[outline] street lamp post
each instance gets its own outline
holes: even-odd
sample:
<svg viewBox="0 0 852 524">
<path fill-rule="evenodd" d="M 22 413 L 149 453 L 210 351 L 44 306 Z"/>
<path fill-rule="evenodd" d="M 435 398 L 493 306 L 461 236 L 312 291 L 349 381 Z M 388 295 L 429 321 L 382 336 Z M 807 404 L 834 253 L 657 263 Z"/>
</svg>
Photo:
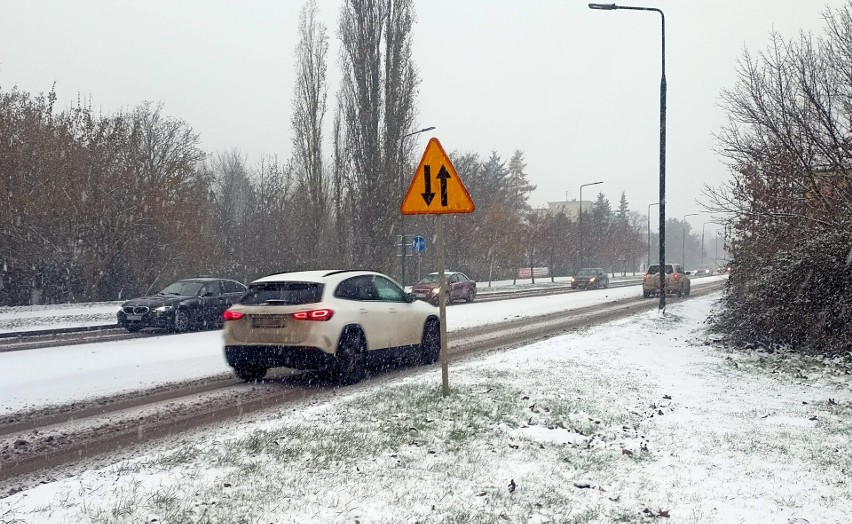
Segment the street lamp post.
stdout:
<svg viewBox="0 0 852 524">
<path fill-rule="evenodd" d="M 582 212 L 582 191 L 583 187 L 591 186 L 600 184 L 604 183 L 601 181 L 590 183 L 580 185 L 579 192 L 580 197 L 579 208 L 579 265 L 578 270 L 583 268 L 584 261 L 583 258 L 584 253 L 583 246 L 583 235 Z"/>
<path fill-rule="evenodd" d="M 403 135 L 400 139 L 399 152 L 400 165 L 399 174 L 399 188 L 400 202 L 405 198 L 404 177 L 404 163 L 403 148 L 405 139 L 421 133 L 430 131 L 436 128 L 432 126 Z M 401 280 L 400 284 L 404 287 L 406 278 L 406 263 L 407 247 L 405 242 L 404 223 L 404 215 L 401 214 L 400 224 L 401 272 Z"/>
<path fill-rule="evenodd" d="M 704 267 L 704 263 L 705 241 L 705 226 L 709 224 L 724 225 L 716 222 L 710 221 L 702 224 L 701 248 L 701 267 Z"/>
<path fill-rule="evenodd" d="M 615 4 L 608 4 L 590 3 L 589 8 L 597 10 L 620 10 L 618 9 L 657 12 L 661 17 L 661 58 L 660 104 L 659 159 L 659 234 L 660 239 L 659 246 L 660 257 L 659 262 L 661 268 L 665 268 L 665 175 L 666 153 L 666 103 L 667 87 L 665 71 L 665 17 L 663 11 L 657 8 L 630 6 L 622 6 Z M 664 311 L 666 304 L 665 279 L 661 272 L 661 284 L 659 309 Z"/>
<path fill-rule="evenodd" d="M 652 206 L 659 205 L 659 202 L 649 204 L 648 208 L 647 223 L 647 237 L 648 255 L 648 259 L 646 269 L 651 266 L 651 240 L 650 217 L 650 209 Z"/>
<path fill-rule="evenodd" d="M 685 247 L 686 227 L 687 223 L 686 222 L 686 217 L 699 215 L 699 213 L 693 213 L 684 215 L 681 226 L 682 228 L 682 262 L 683 267 L 685 271 L 686 266 L 685 253 Z"/>
<path fill-rule="evenodd" d="M 717 236 L 716 235 L 715 248 L 715 258 L 714 256 L 715 264 L 718 270 L 718 250 L 719 236 L 720 230 L 716 230 Z"/>
</svg>

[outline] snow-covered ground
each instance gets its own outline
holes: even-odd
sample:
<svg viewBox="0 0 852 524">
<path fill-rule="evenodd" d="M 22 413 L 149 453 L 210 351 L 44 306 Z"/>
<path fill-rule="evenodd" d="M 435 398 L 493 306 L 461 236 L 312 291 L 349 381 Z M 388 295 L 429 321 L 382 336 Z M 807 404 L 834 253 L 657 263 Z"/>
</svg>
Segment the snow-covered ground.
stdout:
<svg viewBox="0 0 852 524">
<path fill-rule="evenodd" d="M 220 331 L 210 331 L 190 334 L 153 336 L 128 340 L 0 353 L 0 415 L 56 404 L 156 387 L 163 384 L 188 381 L 232 372 L 224 360 Z M 636 296 L 641 293 L 637 286 L 511 300 L 453 305 L 447 309 L 447 322 L 449 331 L 496 323 L 509 319 L 523 318 L 564 311 Z M 725 277 L 712 277 L 701 281 L 721 280 Z"/>
<path fill-rule="evenodd" d="M 0 500 L 0 521 L 55 522 L 592 522 L 801 523 L 852 523 L 849 473 L 852 469 L 852 398 L 848 376 L 811 362 L 724 352 L 708 345 L 705 321 L 718 295 L 675 303 L 664 318 L 652 312 L 519 348 L 450 364 L 451 397 L 440 397 L 440 369 L 436 366 L 397 382 L 379 379 L 316 398 L 295 410 L 292 406 L 168 441 L 133 459 L 33 488 Z"/>
<path fill-rule="evenodd" d="M 14 332 L 108 325 L 116 323 L 116 314 L 123 302 L 105 302 L 25 306 L 0 306 L 0 333 L 10 333 Z M 535 284 L 529 279 L 493 281 L 490 286 L 485 282 L 478 282 L 478 293 L 484 294 L 517 290 L 542 289 L 547 287 L 562 286 L 571 282 L 571 277 L 555 277 L 553 282 L 548 278 L 536 278 Z M 636 276 L 612 277 L 610 282 L 619 282 L 627 280 L 636 280 Z"/>
<path fill-rule="evenodd" d="M 64 304 L 31 306 L 0 307 L 0 333 L 6 333 L 35 330 L 82 327 L 112 324 L 116 324 L 116 315 L 122 302 L 98 302 L 94 303 Z"/>
</svg>

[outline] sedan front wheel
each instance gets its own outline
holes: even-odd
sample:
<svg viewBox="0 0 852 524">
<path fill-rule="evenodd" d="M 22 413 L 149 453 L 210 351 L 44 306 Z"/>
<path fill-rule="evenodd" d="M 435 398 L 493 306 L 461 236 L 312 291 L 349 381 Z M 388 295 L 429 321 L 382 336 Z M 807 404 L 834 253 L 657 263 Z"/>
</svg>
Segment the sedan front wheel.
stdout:
<svg viewBox="0 0 852 524">
<path fill-rule="evenodd" d="M 188 331 L 190 327 L 190 318 L 187 310 L 180 309 L 175 312 L 174 329 L 175 333 L 183 333 Z"/>
</svg>

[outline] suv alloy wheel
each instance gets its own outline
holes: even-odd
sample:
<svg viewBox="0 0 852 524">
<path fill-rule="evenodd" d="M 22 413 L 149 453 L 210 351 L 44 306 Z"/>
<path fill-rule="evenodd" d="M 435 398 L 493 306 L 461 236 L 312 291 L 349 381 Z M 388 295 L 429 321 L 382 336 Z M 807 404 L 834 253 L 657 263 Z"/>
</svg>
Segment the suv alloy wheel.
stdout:
<svg viewBox="0 0 852 524">
<path fill-rule="evenodd" d="M 346 385 L 356 383 L 364 379 L 366 375 L 366 350 L 363 338 L 361 332 L 356 328 L 348 327 L 341 336 L 336 355 L 337 361 L 335 369 L 335 375 L 339 382 Z"/>
<path fill-rule="evenodd" d="M 438 321 L 434 319 L 429 319 L 425 325 L 420 348 L 421 363 L 426 364 L 432 364 L 438 361 L 440 357 L 440 325 Z"/>
</svg>

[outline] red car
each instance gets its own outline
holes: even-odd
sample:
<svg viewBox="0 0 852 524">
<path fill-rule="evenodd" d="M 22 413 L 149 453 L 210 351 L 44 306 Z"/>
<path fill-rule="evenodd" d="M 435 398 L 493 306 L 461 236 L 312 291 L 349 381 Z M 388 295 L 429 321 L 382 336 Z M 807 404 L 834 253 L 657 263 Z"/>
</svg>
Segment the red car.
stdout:
<svg viewBox="0 0 852 524">
<path fill-rule="evenodd" d="M 476 296 L 476 282 L 460 272 L 453 272 L 449 271 L 445 273 L 445 277 L 448 284 L 448 289 L 445 295 L 447 304 L 460 300 L 464 300 L 467 302 L 473 302 Z M 437 306 L 439 294 L 438 275 L 440 275 L 436 272 L 427 275 L 412 287 L 412 294 L 418 299 L 429 302 Z"/>
</svg>

